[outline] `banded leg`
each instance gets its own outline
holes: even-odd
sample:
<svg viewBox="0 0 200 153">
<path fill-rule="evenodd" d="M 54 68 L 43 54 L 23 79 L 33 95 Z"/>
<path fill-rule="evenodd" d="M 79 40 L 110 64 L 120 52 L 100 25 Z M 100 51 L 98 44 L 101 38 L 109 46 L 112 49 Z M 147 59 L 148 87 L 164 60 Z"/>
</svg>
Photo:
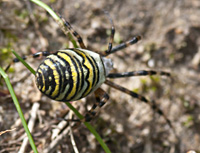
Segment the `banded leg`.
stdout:
<svg viewBox="0 0 200 153">
<path fill-rule="evenodd" d="M 120 44 L 112 48 L 112 50 L 110 52 L 106 51 L 104 52 L 103 56 L 108 56 L 108 55 L 116 52 L 127 47 L 136 43 L 140 40 L 141 40 L 141 36 L 137 36 L 135 37 L 134 37 L 130 40 L 126 42 Z"/>
<path fill-rule="evenodd" d="M 69 121 L 69 122 L 73 121 L 78 122 L 89 122 L 93 119 L 100 108 L 108 101 L 109 97 L 108 95 L 103 89 L 99 88 L 94 92 L 96 101 L 95 102 L 91 108 L 86 114 L 83 119 L 79 120 L 81 119 L 64 119 L 65 121 Z M 62 118 L 61 120 L 63 120 Z"/>
<path fill-rule="evenodd" d="M 123 87 L 112 82 L 108 80 L 106 80 L 105 83 L 111 87 L 116 89 L 129 95 L 133 97 L 134 98 L 136 98 L 140 100 L 145 103 L 149 104 L 154 111 L 155 111 L 162 116 L 163 116 L 169 126 L 173 129 L 171 122 L 166 116 L 160 108 L 158 108 L 154 101 L 150 101 L 148 100 L 144 97 L 138 94 Z"/>
<path fill-rule="evenodd" d="M 95 94 L 96 102 L 94 103 L 92 107 L 86 114 L 83 120 L 81 121 L 86 122 L 88 122 L 92 120 L 96 114 L 98 109 L 96 108 L 100 108 L 99 109 L 108 101 L 109 97 L 107 93 L 103 90 L 100 88 L 99 88 L 94 92 Z"/>
<path fill-rule="evenodd" d="M 110 40 L 108 46 L 108 50 L 104 51 L 107 53 L 105 54 L 109 54 L 112 49 L 113 40 L 114 40 L 115 29 L 114 24 L 112 20 L 112 19 L 107 11 L 105 11 L 105 13 L 107 16 L 111 24 L 111 31 Z"/>
<path fill-rule="evenodd" d="M 108 74 L 108 76 L 106 77 L 111 78 L 121 78 L 126 77 L 139 76 L 154 75 L 159 75 L 170 76 L 170 73 L 162 71 L 156 71 L 150 70 L 148 71 L 144 70 L 141 70 L 137 71 L 126 72 L 118 73 L 112 73 Z"/>
<path fill-rule="evenodd" d="M 81 37 L 72 27 L 69 22 L 64 19 L 61 15 L 57 13 L 60 18 L 61 19 L 63 23 L 62 23 L 58 21 L 55 21 L 58 23 L 62 30 L 65 34 L 66 36 L 68 33 L 68 29 L 69 31 L 77 40 L 79 44 L 82 49 L 86 49 L 86 47 Z"/>
<path fill-rule="evenodd" d="M 110 40 L 108 46 L 108 50 L 107 50 L 103 52 L 97 52 L 103 56 L 108 56 L 108 55 L 120 50 L 125 48 L 131 45 L 137 43 L 140 39 L 141 41 L 141 36 L 138 36 L 134 37 L 130 40 L 126 42 L 120 44 L 115 47 L 112 47 L 113 42 L 114 38 L 115 30 L 114 24 L 111 17 L 109 15 L 107 11 L 103 12 L 106 14 L 111 24 L 111 31 Z"/>
<path fill-rule="evenodd" d="M 41 52 L 38 52 L 34 54 L 26 56 L 23 56 L 22 59 L 25 60 L 29 58 L 36 58 L 44 56 L 49 56 L 47 55 L 53 54 L 53 52 L 45 51 Z M 20 61 L 19 60 L 18 58 L 14 58 L 12 62 L 6 67 L 5 72 L 7 72 L 11 65 Z"/>
</svg>

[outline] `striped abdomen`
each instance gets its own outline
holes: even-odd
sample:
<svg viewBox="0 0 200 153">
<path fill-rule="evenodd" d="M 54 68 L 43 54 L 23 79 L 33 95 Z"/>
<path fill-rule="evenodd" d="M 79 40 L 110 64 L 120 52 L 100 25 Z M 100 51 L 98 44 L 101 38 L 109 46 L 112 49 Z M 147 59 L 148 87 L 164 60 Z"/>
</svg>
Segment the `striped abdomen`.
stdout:
<svg viewBox="0 0 200 153">
<path fill-rule="evenodd" d="M 97 89 L 105 80 L 106 74 L 104 66 L 102 59 L 99 54 L 87 50 L 81 49 L 69 49 L 65 50 L 60 50 L 55 54 L 47 56 L 45 60 L 40 65 L 37 70 L 36 75 L 36 84 L 40 91 L 52 99 L 65 102 L 76 100 L 80 99 L 86 96 L 91 92 Z"/>
</svg>

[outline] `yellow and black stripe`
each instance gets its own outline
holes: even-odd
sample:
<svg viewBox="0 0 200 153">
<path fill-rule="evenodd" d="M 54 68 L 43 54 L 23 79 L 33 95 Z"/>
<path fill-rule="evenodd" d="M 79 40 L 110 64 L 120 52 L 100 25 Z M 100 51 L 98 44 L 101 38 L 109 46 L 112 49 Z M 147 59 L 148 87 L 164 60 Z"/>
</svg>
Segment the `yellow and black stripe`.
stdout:
<svg viewBox="0 0 200 153">
<path fill-rule="evenodd" d="M 103 63 L 101 58 L 99 54 L 87 50 L 81 49 L 69 49 L 65 50 L 61 50 L 55 53 L 50 55 L 42 62 L 38 68 L 36 75 L 36 83 L 40 91 L 52 99 L 59 101 L 64 101 L 64 102 L 81 99 L 99 87 L 105 80 L 105 71 Z"/>
</svg>

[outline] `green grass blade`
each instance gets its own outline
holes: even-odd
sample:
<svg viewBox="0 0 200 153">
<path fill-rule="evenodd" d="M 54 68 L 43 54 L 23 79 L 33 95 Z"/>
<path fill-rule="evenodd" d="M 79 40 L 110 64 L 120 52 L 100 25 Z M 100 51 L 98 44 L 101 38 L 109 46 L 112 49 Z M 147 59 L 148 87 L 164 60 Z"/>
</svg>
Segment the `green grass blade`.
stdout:
<svg viewBox="0 0 200 153">
<path fill-rule="evenodd" d="M 106 153 L 111 153 L 111 152 L 100 136 L 96 131 L 93 126 L 89 123 L 88 122 L 84 122 L 84 124 L 95 137 L 96 139 L 102 147 Z M 78 119 L 83 119 L 84 117 L 73 107 L 70 103 L 66 102 L 66 105 L 80 118 Z"/>
<path fill-rule="evenodd" d="M 0 73 L 4 79 L 6 83 L 7 86 L 12 98 L 16 108 L 20 117 L 26 133 L 27 133 L 28 138 L 31 146 L 34 152 L 34 153 L 38 153 L 38 152 L 33 139 L 29 130 L 25 119 L 22 111 L 17 98 L 14 91 L 9 79 L 7 75 L 1 67 L 0 68 Z"/>
<path fill-rule="evenodd" d="M 35 70 L 26 63 L 13 49 L 12 52 L 24 65 L 25 67 L 26 65 L 27 69 L 29 69 L 31 72 L 32 73 L 35 75 Z"/>
<path fill-rule="evenodd" d="M 74 47 L 74 48 L 78 48 L 78 46 L 76 42 L 73 38 L 71 34 L 69 33 L 68 32 L 68 36 Z"/>
<path fill-rule="evenodd" d="M 38 5 L 39 6 L 45 9 L 54 19 L 56 21 L 61 25 L 64 25 L 63 21 L 59 18 L 59 16 L 51 9 L 53 8 L 51 8 L 46 4 L 39 0 L 29 0 L 31 1 Z M 74 47 L 74 48 L 78 48 L 78 46 L 76 42 L 73 38 L 71 34 L 69 32 L 68 35 L 70 39 L 70 40 L 72 43 Z"/>
</svg>

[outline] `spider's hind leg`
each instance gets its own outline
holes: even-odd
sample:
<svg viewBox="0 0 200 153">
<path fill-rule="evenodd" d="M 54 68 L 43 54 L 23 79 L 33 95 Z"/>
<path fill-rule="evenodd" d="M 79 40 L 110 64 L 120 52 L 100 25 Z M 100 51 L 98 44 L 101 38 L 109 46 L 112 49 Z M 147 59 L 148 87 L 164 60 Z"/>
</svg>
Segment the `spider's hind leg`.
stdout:
<svg viewBox="0 0 200 153">
<path fill-rule="evenodd" d="M 22 56 L 23 61 L 24 60 L 27 60 L 29 58 L 37 58 L 45 56 L 43 57 L 45 57 L 51 54 L 54 54 L 52 52 L 46 51 L 40 51 L 42 52 L 37 52 L 37 53 L 26 56 Z M 5 72 L 7 72 L 11 65 L 14 65 L 12 64 L 16 63 L 20 61 L 18 58 L 14 58 L 10 64 L 5 68 Z"/>
<path fill-rule="evenodd" d="M 103 89 L 99 88 L 94 92 L 95 94 L 96 102 L 94 103 L 92 107 L 86 114 L 83 120 L 81 121 L 86 122 L 88 122 L 92 120 L 98 111 L 98 109 L 99 109 L 108 101 L 109 97 L 108 95 Z"/>
<path fill-rule="evenodd" d="M 95 89 L 95 93 L 94 91 L 96 101 L 95 102 L 92 106 L 90 110 L 86 112 L 86 113 L 83 119 L 64 119 L 65 121 L 74 122 L 72 121 L 79 122 L 90 122 L 95 116 L 101 107 L 108 101 L 109 97 L 108 95 L 103 89 L 99 88 L 96 91 Z"/>
<path fill-rule="evenodd" d="M 82 49 L 86 49 L 86 47 L 83 41 L 81 36 L 75 31 L 68 21 L 65 20 L 61 15 L 57 13 L 60 18 L 62 21 L 63 22 L 57 21 L 56 21 L 59 25 L 66 36 L 68 33 L 68 31 L 76 38 L 79 44 Z"/>
</svg>

